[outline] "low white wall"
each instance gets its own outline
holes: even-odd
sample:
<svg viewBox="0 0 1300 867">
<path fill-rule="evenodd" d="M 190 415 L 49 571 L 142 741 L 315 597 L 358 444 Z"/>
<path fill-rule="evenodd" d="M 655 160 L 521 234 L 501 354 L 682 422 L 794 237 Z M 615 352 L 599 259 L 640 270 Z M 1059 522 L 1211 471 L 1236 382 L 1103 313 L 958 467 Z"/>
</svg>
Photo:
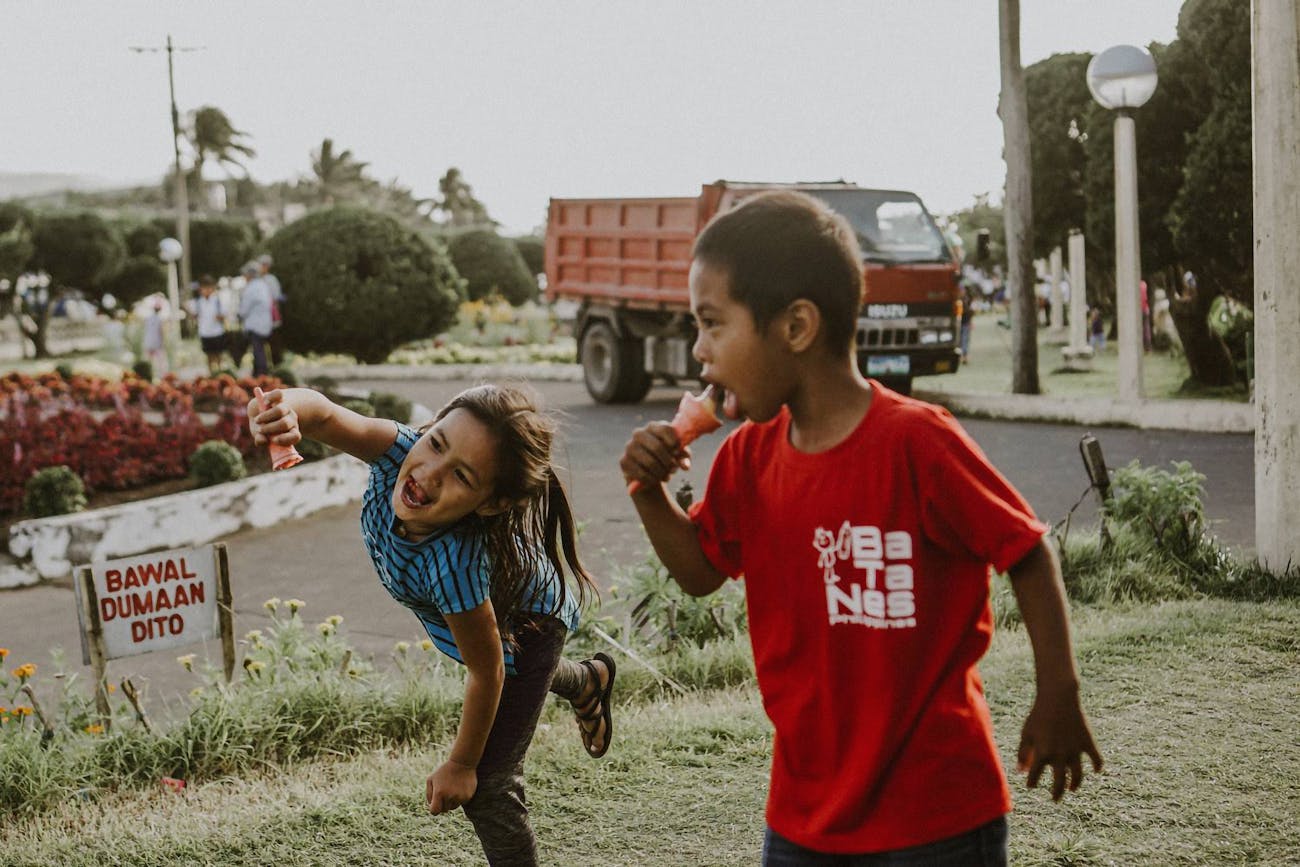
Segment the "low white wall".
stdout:
<svg viewBox="0 0 1300 867">
<path fill-rule="evenodd" d="M 0 568 L 0 588 L 70 577 L 74 566 L 150 551 L 205 544 L 245 529 L 267 527 L 361 498 L 369 472 L 366 463 L 347 455 L 337 455 L 321 461 L 303 464 L 288 471 L 266 473 L 237 481 L 131 503 L 62 516 L 18 522 L 10 527 L 9 550 L 18 563 Z"/>
</svg>

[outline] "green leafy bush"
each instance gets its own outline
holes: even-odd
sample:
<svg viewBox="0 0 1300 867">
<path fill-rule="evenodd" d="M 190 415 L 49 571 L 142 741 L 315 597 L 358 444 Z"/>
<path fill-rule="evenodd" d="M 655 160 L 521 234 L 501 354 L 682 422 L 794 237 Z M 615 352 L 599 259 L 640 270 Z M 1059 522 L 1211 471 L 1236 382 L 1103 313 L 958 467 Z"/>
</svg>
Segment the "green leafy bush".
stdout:
<svg viewBox="0 0 1300 867">
<path fill-rule="evenodd" d="M 65 464 L 45 468 L 34 473 L 25 484 L 23 506 L 24 513 L 34 518 L 62 515 L 84 510 L 87 504 L 84 485 L 80 477 Z"/>
<path fill-rule="evenodd" d="M 537 283 L 514 244 L 490 229 L 474 229 L 454 235 L 449 240 L 448 249 L 457 271 L 467 281 L 469 300 L 477 300 L 499 295 L 515 307 L 536 297 L 538 292 Z"/>
<path fill-rule="evenodd" d="M 241 455 L 235 447 L 222 440 L 209 440 L 198 447 L 189 459 L 190 473 L 200 488 L 243 478 L 248 474 Z"/>
<path fill-rule="evenodd" d="M 532 235 L 513 238 L 513 242 L 520 254 L 529 272 L 535 275 L 539 275 L 545 272 L 544 256 L 545 244 L 544 238 Z"/>
<path fill-rule="evenodd" d="M 210 219 L 192 219 L 190 225 L 190 238 L 192 254 L 191 270 L 194 275 L 211 274 L 216 276 L 237 274 L 241 265 L 254 256 L 261 232 L 255 221 L 214 218 Z"/>
<path fill-rule="evenodd" d="M 292 368 L 286 364 L 281 364 L 269 369 L 269 375 L 280 380 L 284 387 L 289 388 L 299 386 L 298 378 Z"/>
<path fill-rule="evenodd" d="M 117 299 L 119 306 L 128 309 L 137 302 L 154 293 L 165 293 L 167 289 L 167 281 L 166 270 L 158 258 L 156 249 L 153 253 L 129 258 L 115 274 L 105 281 L 103 288 Z"/>
<path fill-rule="evenodd" d="M 119 270 L 125 258 L 125 245 L 117 232 L 98 214 L 90 212 L 45 214 L 37 219 L 33 234 L 35 250 L 32 265 L 47 272 L 56 286 L 89 290 L 99 288 Z"/>
<path fill-rule="evenodd" d="M 743 589 L 738 582 L 728 581 L 716 592 L 705 597 L 690 596 L 683 591 L 658 559 L 652 556 L 630 570 L 609 592 L 616 599 L 625 599 L 630 606 L 628 638 L 636 637 L 664 651 L 682 643 L 700 647 L 713 640 L 733 637 L 746 631 L 747 625 Z"/>
<path fill-rule="evenodd" d="M 286 347 L 296 352 L 337 352 L 350 354 L 363 363 L 381 363 L 400 344 L 441 332 L 454 318 L 463 285 L 444 249 L 434 246 L 389 216 L 358 208 L 338 207 L 315 212 L 281 229 L 267 245 L 276 262 L 276 271 L 292 306 L 292 314 L 286 314 L 282 330 Z"/>
<path fill-rule="evenodd" d="M 370 396 L 370 402 L 373 408 L 375 417 L 389 419 L 405 424 L 409 423 L 413 406 L 412 401 L 397 394 L 386 392 L 373 392 Z"/>
<path fill-rule="evenodd" d="M 73 368 L 71 364 L 67 362 L 61 362 L 55 366 L 55 371 L 64 381 L 70 381 L 74 374 Z"/>
<path fill-rule="evenodd" d="M 1111 486 L 1113 495 L 1102 510 L 1107 518 L 1127 526 L 1156 545 L 1179 557 L 1189 556 L 1207 542 L 1203 502 L 1205 476 L 1197 471 L 1187 462 L 1173 462 L 1173 472 L 1154 467 L 1142 467 L 1136 460 L 1112 474 Z"/>
<path fill-rule="evenodd" d="M 137 377 L 147 382 L 152 382 L 154 378 L 154 372 L 152 363 L 147 359 L 139 359 L 133 363 L 132 370 Z"/>
<path fill-rule="evenodd" d="M 340 401 L 340 405 L 361 415 L 374 418 L 378 417 L 376 411 L 374 404 L 367 400 L 356 398 L 351 398 Z"/>
</svg>

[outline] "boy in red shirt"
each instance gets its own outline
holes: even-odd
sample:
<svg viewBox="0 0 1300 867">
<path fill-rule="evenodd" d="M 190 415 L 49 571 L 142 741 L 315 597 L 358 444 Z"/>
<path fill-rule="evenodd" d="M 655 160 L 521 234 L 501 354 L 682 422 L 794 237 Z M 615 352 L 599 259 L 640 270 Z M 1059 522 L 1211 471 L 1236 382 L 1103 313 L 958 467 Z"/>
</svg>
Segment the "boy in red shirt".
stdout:
<svg viewBox="0 0 1300 867">
<path fill-rule="evenodd" d="M 758 683 L 775 735 L 763 863 L 770 865 L 854 864 L 853 855 L 887 852 L 928 864 L 1006 864 L 1008 793 L 976 664 L 991 642 L 989 570 L 1008 571 L 1034 652 L 1038 692 L 1020 738 L 1019 763 L 1032 789 L 1049 766 L 1054 800 L 1082 782 L 1082 753 L 1100 770 L 1101 759 L 1081 707 L 1062 578 L 1042 522 L 944 409 L 898 395 L 861 376 L 854 359 L 854 331 L 863 291 L 862 257 L 850 225 L 815 200 L 793 191 L 762 194 L 715 218 L 697 240 L 688 284 L 699 336 L 693 350 L 728 417 L 748 419 L 721 444 L 703 496 L 687 513 L 676 506 L 662 482 L 691 458 L 668 423 L 654 422 L 635 431 L 619 464 L 627 480 L 642 485 L 633 500 L 658 556 L 687 593 L 706 596 L 730 577 L 744 577 Z"/>
</svg>

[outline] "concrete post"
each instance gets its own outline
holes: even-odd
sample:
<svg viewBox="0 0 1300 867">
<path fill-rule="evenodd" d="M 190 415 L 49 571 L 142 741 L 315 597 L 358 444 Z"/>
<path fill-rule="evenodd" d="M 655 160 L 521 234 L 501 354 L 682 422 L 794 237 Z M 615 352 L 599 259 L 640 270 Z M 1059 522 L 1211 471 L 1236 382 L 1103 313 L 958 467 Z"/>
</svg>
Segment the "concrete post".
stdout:
<svg viewBox="0 0 1300 867">
<path fill-rule="evenodd" d="M 1255 276 L 1255 485 L 1256 549 L 1261 563 L 1275 572 L 1300 564 L 1300 535 L 1296 528 L 1300 518 L 1300 289 L 1295 282 L 1300 270 L 1300 159 L 1300 15 L 1293 0 L 1252 0 L 1252 37 Z"/>
<path fill-rule="evenodd" d="M 1051 251 L 1049 259 L 1050 283 L 1050 333 L 1057 338 L 1064 332 L 1064 311 L 1062 281 L 1062 249 L 1058 246 Z"/>
<path fill-rule="evenodd" d="M 1070 302 L 1070 347 L 1078 351 L 1088 344 L 1087 329 L 1087 319 L 1088 307 L 1086 297 L 1085 251 L 1084 235 L 1077 230 L 1071 232 L 1068 239 Z"/>
<path fill-rule="evenodd" d="M 1119 360 L 1118 375 L 1118 397 L 1129 402 L 1143 397 L 1143 346 L 1139 289 L 1140 271 L 1135 124 L 1130 112 L 1122 110 L 1117 113 L 1114 126 L 1117 336 Z"/>
</svg>

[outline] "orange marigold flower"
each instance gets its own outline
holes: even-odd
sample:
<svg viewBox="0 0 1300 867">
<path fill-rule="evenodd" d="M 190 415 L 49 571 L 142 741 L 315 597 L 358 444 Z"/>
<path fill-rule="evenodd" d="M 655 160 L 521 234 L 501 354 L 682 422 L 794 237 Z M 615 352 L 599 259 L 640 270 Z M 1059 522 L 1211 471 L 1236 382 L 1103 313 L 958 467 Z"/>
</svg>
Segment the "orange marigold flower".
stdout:
<svg viewBox="0 0 1300 867">
<path fill-rule="evenodd" d="M 89 734 L 96 735 L 103 734 L 104 728 L 102 724 L 92 724 L 85 726 L 84 731 Z"/>
<path fill-rule="evenodd" d="M 9 652 L 8 648 L 0 647 L 0 663 L 8 656 Z"/>
<path fill-rule="evenodd" d="M 27 706 L 18 706 L 13 709 L 13 713 L 18 716 L 28 716 L 32 714 L 32 708 Z"/>
</svg>

